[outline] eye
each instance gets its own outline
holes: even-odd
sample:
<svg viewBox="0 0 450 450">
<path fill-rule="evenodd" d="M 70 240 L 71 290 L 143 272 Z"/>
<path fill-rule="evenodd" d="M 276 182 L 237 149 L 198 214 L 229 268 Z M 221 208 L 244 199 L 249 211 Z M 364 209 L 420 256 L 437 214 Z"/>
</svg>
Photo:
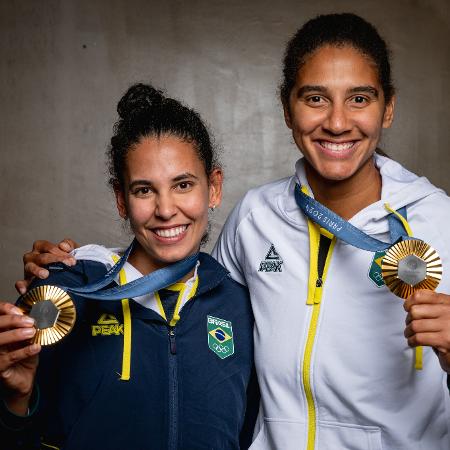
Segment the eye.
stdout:
<svg viewBox="0 0 450 450">
<path fill-rule="evenodd" d="M 151 192 L 152 194 L 152 189 L 148 186 L 142 186 L 134 189 L 132 193 L 136 196 L 139 197 L 143 197 L 148 196 Z"/>
<path fill-rule="evenodd" d="M 312 95 L 306 98 L 306 102 L 309 106 L 316 107 L 325 105 L 326 101 L 327 100 L 323 97 L 319 95 Z"/>
<path fill-rule="evenodd" d="M 311 96 L 309 99 L 310 102 L 313 103 L 318 103 L 322 101 L 322 98 L 320 96 L 316 95 L 315 96 Z"/>
<path fill-rule="evenodd" d="M 193 183 L 189 181 L 182 181 L 176 186 L 177 190 L 182 191 L 187 191 L 191 189 L 193 185 Z"/>
<path fill-rule="evenodd" d="M 352 103 L 356 106 L 365 106 L 368 102 L 369 101 L 365 96 L 357 95 L 351 98 L 351 103 Z"/>
</svg>

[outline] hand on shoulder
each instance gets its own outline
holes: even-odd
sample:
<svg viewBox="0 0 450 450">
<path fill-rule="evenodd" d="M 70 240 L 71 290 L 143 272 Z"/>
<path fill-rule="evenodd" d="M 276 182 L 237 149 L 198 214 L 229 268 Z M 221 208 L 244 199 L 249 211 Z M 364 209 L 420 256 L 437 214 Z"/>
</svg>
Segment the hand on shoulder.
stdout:
<svg viewBox="0 0 450 450">
<path fill-rule="evenodd" d="M 32 250 L 23 255 L 24 271 L 24 280 L 18 280 L 15 284 L 16 289 L 20 294 L 24 294 L 27 290 L 31 281 L 35 277 L 45 280 L 49 275 L 49 271 L 43 266 L 57 262 L 61 262 L 69 266 L 76 265 L 76 260 L 70 254 L 71 251 L 78 247 L 78 244 L 70 238 L 66 238 L 57 244 L 44 240 L 38 240 L 34 242 Z"/>
</svg>

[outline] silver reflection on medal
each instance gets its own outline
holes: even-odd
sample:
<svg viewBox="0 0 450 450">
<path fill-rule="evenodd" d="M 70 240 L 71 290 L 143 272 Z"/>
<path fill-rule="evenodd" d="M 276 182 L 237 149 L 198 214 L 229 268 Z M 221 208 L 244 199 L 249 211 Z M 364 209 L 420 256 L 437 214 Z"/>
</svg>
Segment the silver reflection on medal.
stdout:
<svg viewBox="0 0 450 450">
<path fill-rule="evenodd" d="M 69 334 L 75 324 L 76 316 L 76 311 L 75 306 L 71 298 L 66 291 L 58 287 L 49 285 L 45 285 L 34 288 L 22 296 L 19 306 L 23 312 L 35 320 L 36 335 L 31 339 L 32 343 L 37 343 L 44 346 L 54 344 Z"/>
<path fill-rule="evenodd" d="M 436 250 L 428 244 L 418 239 L 409 239 L 397 243 L 388 249 L 382 261 L 382 275 L 386 285 L 394 294 L 404 299 L 408 298 L 414 291 L 421 289 L 435 290 L 442 278 L 442 262 Z"/>
</svg>

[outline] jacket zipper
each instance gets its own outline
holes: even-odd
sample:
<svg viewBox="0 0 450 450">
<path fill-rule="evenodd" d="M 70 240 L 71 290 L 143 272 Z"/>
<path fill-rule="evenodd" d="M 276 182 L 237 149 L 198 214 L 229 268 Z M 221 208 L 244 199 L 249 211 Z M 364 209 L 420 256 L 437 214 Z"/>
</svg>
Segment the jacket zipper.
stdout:
<svg viewBox="0 0 450 450">
<path fill-rule="evenodd" d="M 323 287 L 335 242 L 332 236 L 330 237 L 320 234 L 319 229 L 308 220 L 310 239 L 310 273 L 308 291 L 308 299 L 307 304 L 312 305 L 312 311 L 304 353 L 302 371 L 302 378 L 307 405 L 308 426 L 307 443 L 307 450 L 314 450 L 316 437 L 316 422 L 317 422 L 315 401 L 312 388 L 311 364 L 315 338 L 316 337 Z"/>
<path fill-rule="evenodd" d="M 176 338 L 175 327 L 169 325 L 168 330 L 169 343 L 168 348 L 169 390 L 169 429 L 168 450 L 176 450 L 178 442 L 178 382 L 177 369 L 176 346 Z"/>
</svg>

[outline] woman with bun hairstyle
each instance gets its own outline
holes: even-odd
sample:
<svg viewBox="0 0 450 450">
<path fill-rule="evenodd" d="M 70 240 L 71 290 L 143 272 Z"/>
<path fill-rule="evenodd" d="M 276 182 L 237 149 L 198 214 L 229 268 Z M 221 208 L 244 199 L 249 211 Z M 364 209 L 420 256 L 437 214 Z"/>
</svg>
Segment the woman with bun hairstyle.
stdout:
<svg viewBox="0 0 450 450">
<path fill-rule="evenodd" d="M 242 436 L 242 446 L 238 443 L 246 409 L 246 391 L 253 363 L 252 336 L 253 319 L 247 290 L 229 277 L 227 271 L 206 253 L 199 253 L 195 267 L 176 283 L 145 295 L 120 301 L 87 299 L 72 295 L 77 310 L 77 320 L 71 333 L 59 343 L 45 348 L 28 342 L 36 332 L 32 320 L 11 304 L 0 302 L 0 383 L 3 400 L 0 407 L 1 448 L 10 450 L 44 448 L 75 450 L 105 448 L 112 449 L 193 450 L 246 448 L 246 436 Z M 222 192 L 222 175 L 208 131 L 197 113 L 148 85 L 140 84 L 131 87 L 118 104 L 119 119 L 115 126 L 108 154 L 111 185 L 115 194 L 119 215 L 128 221 L 135 238 L 134 247 L 113 284 L 129 283 L 197 253 L 207 233 L 208 211 L 220 205 Z M 31 287 L 47 284 L 74 288 L 88 284 L 104 275 L 120 258 L 122 250 L 87 244 L 73 252 L 78 263 L 71 267 L 60 264 L 49 265 L 49 279 L 34 281 Z"/>
</svg>

